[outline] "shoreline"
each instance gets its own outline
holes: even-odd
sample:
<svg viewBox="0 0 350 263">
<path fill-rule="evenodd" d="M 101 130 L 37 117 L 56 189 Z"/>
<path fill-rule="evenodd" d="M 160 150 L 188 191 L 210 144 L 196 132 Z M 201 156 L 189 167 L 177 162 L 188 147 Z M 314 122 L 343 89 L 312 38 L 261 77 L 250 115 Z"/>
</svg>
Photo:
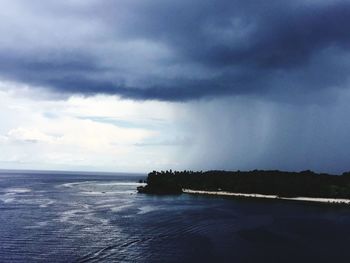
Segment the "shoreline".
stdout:
<svg viewBox="0 0 350 263">
<path fill-rule="evenodd" d="M 268 195 L 252 193 L 251 194 L 245 193 L 237 193 L 221 191 L 209 191 L 199 190 L 183 189 L 183 193 L 192 194 L 208 195 L 223 196 L 248 197 L 246 198 L 263 198 L 268 199 L 285 200 L 296 201 L 313 202 L 335 204 L 350 204 L 350 199 L 327 198 L 309 197 L 280 197 L 276 195 Z"/>
</svg>

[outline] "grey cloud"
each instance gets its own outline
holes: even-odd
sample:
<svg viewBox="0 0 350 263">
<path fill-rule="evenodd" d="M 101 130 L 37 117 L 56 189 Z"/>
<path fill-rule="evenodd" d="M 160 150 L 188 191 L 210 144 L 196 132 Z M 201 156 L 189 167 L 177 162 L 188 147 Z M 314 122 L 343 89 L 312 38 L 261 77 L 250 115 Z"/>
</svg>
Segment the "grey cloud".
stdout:
<svg viewBox="0 0 350 263">
<path fill-rule="evenodd" d="M 61 93 L 91 95 L 101 93 L 119 95 L 123 97 L 141 100 L 151 99 L 173 101 L 181 101 L 227 95 L 249 94 L 300 99 L 296 94 L 305 91 L 317 92 L 326 88 L 346 87 L 349 67 L 348 62 L 334 57 L 349 57 L 350 5 L 347 1 L 336 1 L 329 3 L 318 1 L 230 1 L 226 0 L 210 1 L 162 1 L 158 0 L 134 1 L 69 1 L 65 2 L 45 1 L 26 2 L 18 0 L 4 2 L 3 7 L 9 14 L 0 18 L 0 33 L 4 40 L 0 45 L 0 77 L 43 87 Z"/>
</svg>

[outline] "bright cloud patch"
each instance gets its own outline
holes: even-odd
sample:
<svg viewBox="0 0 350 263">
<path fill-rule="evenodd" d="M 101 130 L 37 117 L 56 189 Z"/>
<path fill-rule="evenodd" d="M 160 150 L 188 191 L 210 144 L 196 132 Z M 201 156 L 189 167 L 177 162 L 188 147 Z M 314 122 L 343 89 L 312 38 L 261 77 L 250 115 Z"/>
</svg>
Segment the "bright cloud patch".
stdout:
<svg viewBox="0 0 350 263">
<path fill-rule="evenodd" d="M 47 169 L 45 168 L 104 170 L 141 171 L 152 169 L 151 164 L 168 165 L 173 166 L 170 156 L 173 150 L 165 151 L 170 154 L 160 154 L 160 146 L 171 148 L 182 145 L 181 134 L 173 129 L 173 122 L 175 118 L 173 105 L 159 102 L 138 102 L 123 100 L 113 96 L 99 96 L 86 98 L 80 97 L 72 97 L 66 100 L 50 100 L 41 95 L 27 91 L 25 87 L 2 82 L 0 92 L 0 118 L 2 122 L 0 129 L 0 142 L 1 150 L 0 155 L 1 167 L 34 168 Z M 146 149 L 143 145 L 151 146 Z"/>
</svg>

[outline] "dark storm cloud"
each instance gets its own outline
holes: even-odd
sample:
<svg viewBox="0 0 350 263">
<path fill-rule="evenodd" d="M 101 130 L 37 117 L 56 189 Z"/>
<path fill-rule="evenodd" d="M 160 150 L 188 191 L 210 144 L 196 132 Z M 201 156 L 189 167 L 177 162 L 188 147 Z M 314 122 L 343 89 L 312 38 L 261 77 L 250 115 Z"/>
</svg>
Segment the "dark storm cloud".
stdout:
<svg viewBox="0 0 350 263">
<path fill-rule="evenodd" d="M 0 43 L 0 77 L 49 88 L 56 91 L 69 94 L 76 93 L 89 95 L 98 93 L 113 94 L 140 100 L 152 99 L 178 101 L 231 94 L 268 94 L 287 96 L 296 94 L 301 91 L 316 92 L 329 88 L 343 87 L 347 80 L 350 66 L 346 59 L 349 55 L 350 31 L 350 3 L 343 1 L 234 1 L 223 0 L 211 1 L 159 1 L 92 1 L 69 1 L 59 4 L 53 1 L 42 3 L 34 0 L 31 5 L 24 1 L 4 1 L 9 14 L 1 19 L 0 33 L 5 40 Z"/>
<path fill-rule="evenodd" d="M 130 23 L 138 30 L 133 32 L 135 37 L 140 36 L 165 42 L 179 51 L 179 55 L 183 55 L 185 60 L 190 60 L 201 63 L 206 63 L 210 66 L 225 66 L 242 65 L 276 68 L 282 68 L 304 64 L 312 54 L 327 46 L 336 45 L 345 48 L 349 48 L 349 40 L 350 4 L 345 2 L 323 5 L 311 5 L 303 4 L 297 1 L 293 4 L 286 1 L 264 1 L 264 3 L 255 1 L 220 1 L 191 1 L 191 3 L 171 4 L 167 1 L 160 2 L 156 1 L 157 5 L 151 5 L 144 14 L 142 9 L 136 10 L 142 15 Z"/>
</svg>

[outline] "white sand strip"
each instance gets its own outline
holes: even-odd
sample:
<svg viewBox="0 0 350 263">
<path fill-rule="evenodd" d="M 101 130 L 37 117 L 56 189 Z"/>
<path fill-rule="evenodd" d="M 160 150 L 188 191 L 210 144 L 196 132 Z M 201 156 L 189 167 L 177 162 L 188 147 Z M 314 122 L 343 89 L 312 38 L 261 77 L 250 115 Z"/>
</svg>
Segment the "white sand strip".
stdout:
<svg viewBox="0 0 350 263">
<path fill-rule="evenodd" d="M 350 199 L 345 199 L 325 198 L 302 197 L 293 197 L 289 198 L 285 197 L 280 197 L 276 195 L 267 195 L 251 193 L 252 194 L 242 193 L 237 193 L 221 191 L 205 191 L 199 190 L 183 189 L 183 193 L 194 194 L 214 195 L 221 196 L 230 196 L 259 198 L 276 199 L 288 200 L 303 201 L 317 202 L 328 203 L 337 203 L 350 204 Z"/>
</svg>

